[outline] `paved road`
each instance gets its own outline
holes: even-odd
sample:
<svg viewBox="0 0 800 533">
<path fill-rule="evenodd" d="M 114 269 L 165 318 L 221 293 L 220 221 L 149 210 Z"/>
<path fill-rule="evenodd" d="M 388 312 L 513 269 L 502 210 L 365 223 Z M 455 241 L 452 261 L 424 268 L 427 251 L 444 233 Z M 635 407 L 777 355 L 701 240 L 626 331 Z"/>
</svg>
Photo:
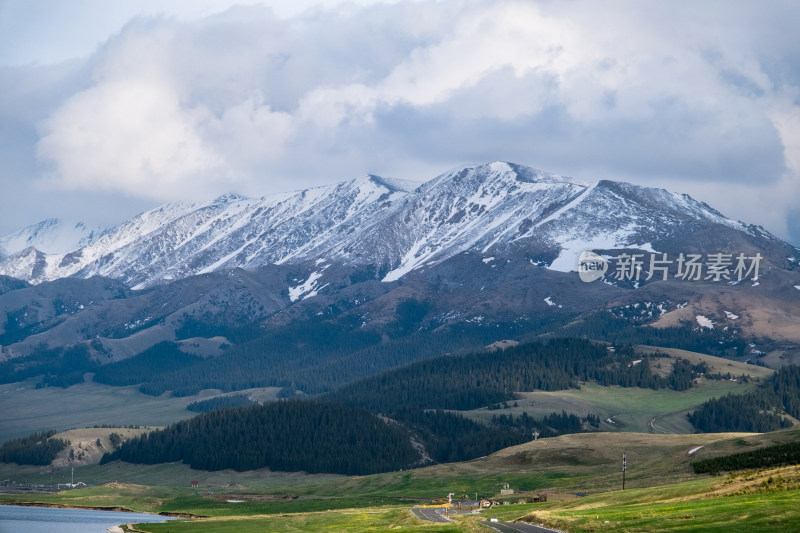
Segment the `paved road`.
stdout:
<svg viewBox="0 0 800 533">
<path fill-rule="evenodd" d="M 479 522 L 483 525 L 495 531 L 503 533 L 554 533 L 557 531 L 539 526 L 520 522 L 509 523 L 505 522 L 487 522 Z"/>
<path fill-rule="evenodd" d="M 443 515 L 444 511 L 440 508 L 421 508 L 416 506 L 411 510 L 414 515 L 423 520 L 434 522 L 445 523 L 452 522 L 452 520 Z"/>
<path fill-rule="evenodd" d="M 503 533 L 561 533 L 554 530 L 545 528 L 540 526 L 519 522 L 510 523 L 504 522 L 492 522 L 486 521 L 480 523 L 490 529 Z M 444 523 L 452 522 L 452 520 L 444 515 L 444 510 L 440 508 L 423 508 L 416 506 L 410 510 L 416 516 L 421 519 L 433 522 Z"/>
<path fill-rule="evenodd" d="M 683 412 L 687 412 L 687 409 L 680 409 L 672 412 L 657 414 L 649 423 L 650 427 L 654 433 L 670 434 L 675 432 L 658 426 L 657 422 L 661 419 L 668 416 Z"/>
</svg>

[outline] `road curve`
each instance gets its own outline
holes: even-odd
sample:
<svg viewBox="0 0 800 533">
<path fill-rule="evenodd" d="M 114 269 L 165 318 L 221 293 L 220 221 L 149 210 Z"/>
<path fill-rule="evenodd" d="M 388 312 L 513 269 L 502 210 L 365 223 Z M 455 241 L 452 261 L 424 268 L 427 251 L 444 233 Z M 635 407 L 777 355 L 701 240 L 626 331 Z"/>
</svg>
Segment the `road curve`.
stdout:
<svg viewBox="0 0 800 533">
<path fill-rule="evenodd" d="M 686 409 L 680 409 L 674 411 L 663 413 L 658 414 L 649 421 L 649 425 L 653 433 L 660 434 L 669 434 L 673 433 L 673 432 L 663 428 L 659 427 L 656 425 L 659 419 L 679 413 L 689 411 Z"/>
<path fill-rule="evenodd" d="M 535 525 L 522 522 L 515 522 L 511 523 L 507 522 L 480 522 L 481 525 L 498 532 L 505 533 L 561 533 L 554 530 Z"/>
<path fill-rule="evenodd" d="M 453 520 L 441 514 L 441 508 L 423 508 L 416 506 L 410 510 L 417 518 L 428 521 L 440 523 L 448 523 Z"/>
</svg>

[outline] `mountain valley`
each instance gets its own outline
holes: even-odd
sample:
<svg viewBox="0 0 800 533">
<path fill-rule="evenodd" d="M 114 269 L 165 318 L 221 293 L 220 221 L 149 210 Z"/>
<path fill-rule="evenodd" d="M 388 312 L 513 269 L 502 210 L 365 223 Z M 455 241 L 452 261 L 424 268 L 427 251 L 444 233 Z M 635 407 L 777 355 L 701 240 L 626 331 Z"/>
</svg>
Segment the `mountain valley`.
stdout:
<svg viewBox="0 0 800 533">
<path fill-rule="evenodd" d="M 53 221 L 6 237 L 0 266 L 0 399 L 2 436 L 9 448 L 42 445 L 64 433 L 42 436 L 46 430 L 89 432 L 78 449 L 72 444 L 36 468 L 43 481 L 72 466 L 93 482 L 141 483 L 140 473 L 172 469 L 181 460 L 204 474 L 180 474 L 220 480 L 212 471 L 232 471 L 252 489 L 254 471 L 276 481 L 282 474 L 273 470 L 316 473 L 302 483 L 323 483 L 332 474 L 391 476 L 433 468 L 456 473 L 435 487 L 415 484 L 411 499 L 430 498 L 452 485 L 489 492 L 500 474 L 467 474 L 488 464 L 533 490 L 556 487 L 581 492 L 584 458 L 572 448 L 616 436 L 628 443 L 653 434 L 681 441 L 665 461 L 679 464 L 680 475 L 663 481 L 693 480 L 685 447 L 694 441 L 707 444 L 728 439 L 722 434 L 693 435 L 722 412 L 732 424 L 713 431 L 791 435 L 798 418 L 794 384 L 800 345 L 800 250 L 758 227 L 734 220 L 685 195 L 613 181 L 585 183 L 508 162 L 457 168 L 420 185 L 373 175 L 320 188 L 258 198 L 227 195 L 210 202 L 166 204 L 102 232 L 66 231 Z M 509 464 L 527 464 L 547 446 L 537 442 L 571 443 L 550 459 L 548 479 L 512 474 Z M 395 456 L 359 462 L 348 441 L 361 450 L 396 449 Z M 263 449 L 296 451 L 279 459 L 246 452 L 248 441 Z M 592 470 L 591 490 L 609 488 L 608 474 Z M 34 467 L 6 465 L 0 469 L 9 479 Z M 562 485 L 555 470 L 571 465 L 573 480 Z M 285 421 L 252 435 L 246 430 L 272 419 Z M 112 445 L 109 426 L 125 427 L 125 438 Z M 347 503 L 326 491 L 330 505 L 307 509 L 336 509 Z M 664 474 L 663 463 L 653 456 L 647 468 Z M 702 456 L 729 454 L 729 444 Z M 261 437 L 280 434 L 278 441 L 260 442 Z M 172 481 L 151 479 L 150 485 L 170 485 Z M 752 424 L 729 414 L 738 409 Z M 290 438 L 305 435 L 306 448 Z"/>
</svg>

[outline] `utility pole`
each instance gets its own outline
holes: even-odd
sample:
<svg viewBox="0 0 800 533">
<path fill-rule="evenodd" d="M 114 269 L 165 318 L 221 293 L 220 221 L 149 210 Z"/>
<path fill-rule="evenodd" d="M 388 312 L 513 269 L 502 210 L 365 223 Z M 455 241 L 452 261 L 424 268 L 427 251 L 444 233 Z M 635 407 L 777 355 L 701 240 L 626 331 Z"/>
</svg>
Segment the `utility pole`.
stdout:
<svg viewBox="0 0 800 533">
<path fill-rule="evenodd" d="M 71 471 L 72 473 L 71 478 L 72 482 L 71 483 L 71 487 L 69 488 L 74 488 L 74 467 L 72 467 Z"/>
<path fill-rule="evenodd" d="M 626 463 L 626 455 L 627 454 L 623 453 L 622 464 L 622 490 L 625 490 L 625 483 Z"/>
</svg>

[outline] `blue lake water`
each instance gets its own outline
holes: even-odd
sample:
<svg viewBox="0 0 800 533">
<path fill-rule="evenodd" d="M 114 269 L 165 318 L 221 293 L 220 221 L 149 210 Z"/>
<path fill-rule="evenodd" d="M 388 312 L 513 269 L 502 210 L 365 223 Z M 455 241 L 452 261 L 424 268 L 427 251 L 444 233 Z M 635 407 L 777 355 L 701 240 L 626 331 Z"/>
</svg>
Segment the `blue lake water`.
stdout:
<svg viewBox="0 0 800 533">
<path fill-rule="evenodd" d="M 0 533 L 104 533 L 110 527 L 128 523 L 163 522 L 171 518 L 154 515 L 136 513 L 38 507 L 0 505 Z"/>
</svg>

